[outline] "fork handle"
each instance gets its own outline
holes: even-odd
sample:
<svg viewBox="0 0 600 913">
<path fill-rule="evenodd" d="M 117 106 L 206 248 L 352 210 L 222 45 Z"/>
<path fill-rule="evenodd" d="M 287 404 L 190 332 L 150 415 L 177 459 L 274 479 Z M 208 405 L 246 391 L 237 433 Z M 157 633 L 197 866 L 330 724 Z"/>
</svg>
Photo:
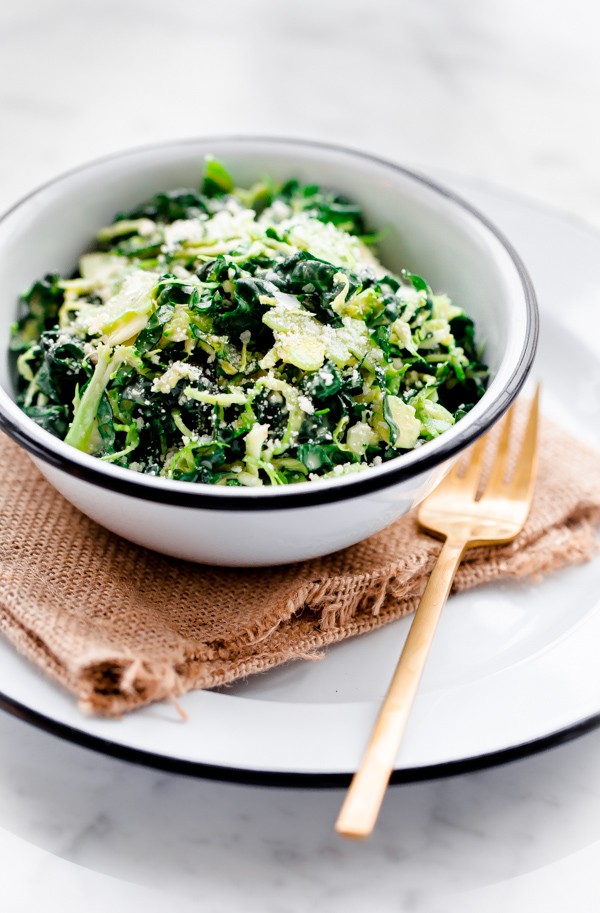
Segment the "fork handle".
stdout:
<svg viewBox="0 0 600 913">
<path fill-rule="evenodd" d="M 374 827 L 427 659 L 431 643 L 443 608 L 447 600 L 452 583 L 466 547 L 466 543 L 446 540 L 443 545 L 420 602 L 403 649 L 361 763 L 353 778 L 336 823 L 336 830 L 342 837 L 363 838 L 370 835 Z"/>
</svg>

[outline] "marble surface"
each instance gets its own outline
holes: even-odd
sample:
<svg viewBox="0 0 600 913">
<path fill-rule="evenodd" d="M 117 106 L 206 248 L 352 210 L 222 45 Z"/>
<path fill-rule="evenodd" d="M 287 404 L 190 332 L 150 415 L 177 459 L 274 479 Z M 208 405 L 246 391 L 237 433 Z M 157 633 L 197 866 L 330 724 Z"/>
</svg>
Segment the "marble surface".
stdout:
<svg viewBox="0 0 600 913">
<path fill-rule="evenodd" d="M 541 2 L 445 0 L 395 2 L 351 0 L 338 4 L 230 0 L 228 5 L 180 0 L 52 0 L 0 4 L 0 120 L 2 127 L 1 208 L 50 176 L 84 160 L 128 146 L 187 135 L 241 132 L 304 136 L 360 146 L 425 171 L 446 170 L 493 183 L 600 226 L 600 136 L 596 115 L 600 98 L 600 64 L 596 50 L 600 8 L 582 0 Z M 179 911 L 294 913 L 311 908 L 349 913 L 359 910 L 488 913 L 544 907 L 550 913 L 569 905 L 580 913 L 598 910 L 600 843 L 600 732 L 505 767 L 451 779 L 396 788 L 389 793 L 376 834 L 369 844 L 345 844 L 331 834 L 340 793 L 255 788 L 189 779 L 138 768 L 62 742 L 4 714 L 0 716 L 0 836 L 2 913 L 96 911 L 136 904 L 153 913 L 176 899 Z"/>
</svg>

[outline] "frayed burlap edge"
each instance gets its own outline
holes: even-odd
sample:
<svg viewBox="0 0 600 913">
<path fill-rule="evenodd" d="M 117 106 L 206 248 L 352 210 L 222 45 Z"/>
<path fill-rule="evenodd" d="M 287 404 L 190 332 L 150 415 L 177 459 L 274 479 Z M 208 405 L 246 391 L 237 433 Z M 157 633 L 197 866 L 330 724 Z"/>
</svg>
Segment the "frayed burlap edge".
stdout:
<svg viewBox="0 0 600 913">
<path fill-rule="evenodd" d="M 221 649 L 200 657 L 195 653 L 183 654 L 172 662 L 156 662 L 139 657 L 117 656 L 97 661 L 89 657 L 73 670 L 66 669 L 55 657 L 49 656 L 55 676 L 78 697 L 80 708 L 85 712 L 114 716 L 152 702 L 176 698 L 193 689 L 218 687 L 293 660 L 320 659 L 325 646 L 368 631 L 414 612 L 435 560 L 433 556 L 416 579 L 402 562 L 382 572 L 350 578 L 333 577 L 325 581 L 314 581 L 297 587 L 283 604 L 273 610 L 280 616 L 272 628 L 251 639 L 240 650 Z M 591 506 L 569 521 L 568 528 L 552 528 L 521 552 L 518 541 L 508 547 L 473 551 L 479 560 L 486 555 L 480 580 L 473 572 L 478 566 L 474 561 L 466 561 L 458 571 L 453 590 L 457 592 L 505 578 L 538 580 L 560 568 L 589 561 L 600 548 L 595 528 L 600 522 L 600 509 Z M 20 647 L 27 654 L 27 632 L 23 632 Z"/>
</svg>

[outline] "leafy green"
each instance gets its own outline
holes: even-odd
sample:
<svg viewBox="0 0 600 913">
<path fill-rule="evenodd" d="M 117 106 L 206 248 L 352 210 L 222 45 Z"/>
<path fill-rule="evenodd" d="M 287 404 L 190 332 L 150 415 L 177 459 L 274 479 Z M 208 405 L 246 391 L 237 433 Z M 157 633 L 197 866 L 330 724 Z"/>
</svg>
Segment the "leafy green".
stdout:
<svg viewBox="0 0 600 913">
<path fill-rule="evenodd" d="M 324 191 L 317 185 L 302 185 L 296 180 L 291 180 L 283 185 L 278 195 L 279 198 L 291 204 L 296 211 L 303 211 L 326 223 L 330 223 L 342 230 L 355 235 L 364 235 L 366 230 L 362 210 L 357 204 L 346 197 L 329 191 Z"/>
<path fill-rule="evenodd" d="M 115 221 L 130 220 L 145 218 L 161 223 L 167 224 L 179 219 L 192 219 L 205 214 L 209 211 L 206 198 L 204 195 L 193 189 L 181 189 L 158 193 L 132 209 L 118 214 Z"/>
<path fill-rule="evenodd" d="M 64 406 L 54 405 L 23 406 L 24 412 L 38 425 L 61 439 L 65 437 L 68 429 L 68 421 L 67 410 Z"/>
<path fill-rule="evenodd" d="M 233 193 L 235 186 L 232 178 L 222 164 L 214 158 L 209 156 L 206 160 L 205 165 L 205 170 L 202 188 L 203 194 L 210 197 Z"/>
<path fill-rule="evenodd" d="M 311 472 L 325 471 L 333 468 L 334 466 L 352 462 L 352 456 L 345 453 L 335 444 L 321 444 L 312 442 L 301 444 L 298 448 L 298 458 L 306 467 Z"/>
<path fill-rule="evenodd" d="M 17 352 L 25 351 L 32 343 L 36 341 L 44 331 L 53 327 L 56 322 L 59 309 L 63 302 L 63 292 L 60 276 L 56 273 L 50 273 L 34 283 L 27 292 L 22 295 L 20 300 L 19 317 L 12 329 L 11 344 L 11 350 Z"/>
<path fill-rule="evenodd" d="M 233 294 L 230 300 L 222 299 L 220 309 L 215 313 L 214 320 L 215 327 L 219 332 L 238 338 L 244 332 L 249 332 L 254 341 L 254 345 L 268 347 L 272 338 L 271 331 L 262 323 L 262 318 L 267 308 L 260 300 L 261 296 L 269 296 L 270 292 L 269 287 L 265 281 L 257 278 L 240 276 L 233 281 Z"/>
<path fill-rule="evenodd" d="M 301 251 L 279 262 L 268 274 L 270 280 L 283 292 L 297 296 L 299 301 L 325 324 L 340 325 L 342 321 L 331 305 L 344 286 L 344 278 L 349 281 L 349 294 L 353 293 L 360 285 L 357 277 L 333 264 L 318 258 L 306 251 Z"/>
</svg>

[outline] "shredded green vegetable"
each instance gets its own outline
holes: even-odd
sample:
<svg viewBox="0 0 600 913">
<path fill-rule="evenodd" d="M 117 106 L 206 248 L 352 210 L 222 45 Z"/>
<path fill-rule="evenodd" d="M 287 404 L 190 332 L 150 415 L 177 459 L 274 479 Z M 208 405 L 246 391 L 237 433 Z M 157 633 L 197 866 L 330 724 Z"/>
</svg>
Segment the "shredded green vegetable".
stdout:
<svg viewBox="0 0 600 913">
<path fill-rule="evenodd" d="M 39 425 L 80 450 L 129 469 L 173 479 L 237 486 L 276 485 L 338 476 L 382 463 L 444 433 L 476 403 L 484 391 L 488 373 L 476 344 L 472 320 L 444 294 L 434 294 L 425 280 L 407 271 L 391 276 L 380 264 L 369 246 L 373 240 L 359 208 L 343 196 L 292 180 L 276 188 L 267 180 L 248 189 L 238 189 L 222 164 L 208 158 L 202 188 L 160 193 L 99 231 L 95 251 L 82 255 L 74 278 L 48 274 L 22 295 L 20 316 L 13 328 L 11 348 L 16 357 L 19 406 Z"/>
</svg>

